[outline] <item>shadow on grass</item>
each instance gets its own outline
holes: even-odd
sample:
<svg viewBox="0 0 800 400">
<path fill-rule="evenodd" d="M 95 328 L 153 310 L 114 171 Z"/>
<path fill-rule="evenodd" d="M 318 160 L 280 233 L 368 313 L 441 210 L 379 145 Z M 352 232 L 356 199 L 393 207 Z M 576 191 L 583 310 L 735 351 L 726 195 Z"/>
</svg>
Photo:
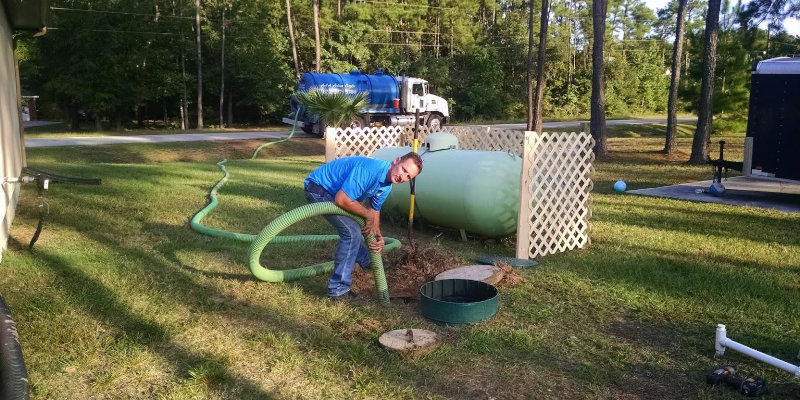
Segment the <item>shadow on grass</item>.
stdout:
<svg viewBox="0 0 800 400">
<path fill-rule="evenodd" d="M 651 123 L 649 124 L 623 125 L 610 125 L 606 126 L 607 137 L 612 138 L 666 138 L 666 123 Z M 694 126 L 690 124 L 680 123 L 676 125 L 677 137 L 691 137 L 694 132 Z"/>
<path fill-rule="evenodd" d="M 190 378 L 190 371 L 205 364 L 224 365 L 218 357 L 208 354 L 199 354 L 178 344 L 163 327 L 143 316 L 136 315 L 130 311 L 128 307 L 118 301 L 115 293 L 57 255 L 38 250 L 33 251 L 37 258 L 60 279 L 60 287 L 70 295 L 70 299 L 107 326 L 117 331 L 117 338 L 124 337 L 133 344 L 157 352 L 167 362 L 175 366 L 183 379 Z M 235 376 L 227 368 L 222 371 L 222 376 L 243 395 L 253 398 L 275 398 L 272 394 L 263 391 L 254 382 L 242 377 Z M 146 262 L 157 262 L 155 260 L 151 259 Z M 14 244 L 22 247 L 21 243 Z"/>
</svg>

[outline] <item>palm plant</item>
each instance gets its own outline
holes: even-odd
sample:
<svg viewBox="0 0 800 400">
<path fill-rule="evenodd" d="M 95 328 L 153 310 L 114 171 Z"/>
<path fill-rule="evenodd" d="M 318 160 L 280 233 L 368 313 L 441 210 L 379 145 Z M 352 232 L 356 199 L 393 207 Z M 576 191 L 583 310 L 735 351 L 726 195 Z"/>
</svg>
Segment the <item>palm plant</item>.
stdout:
<svg viewBox="0 0 800 400">
<path fill-rule="evenodd" d="M 368 106 L 366 92 L 360 92 L 353 97 L 343 92 L 330 93 L 321 91 L 317 89 L 313 89 L 307 92 L 297 92 L 296 97 L 301 104 L 311 113 L 317 115 L 323 124 L 334 127 L 340 127 L 354 123 L 363 124 L 363 120 L 361 117 L 361 110 Z"/>
</svg>

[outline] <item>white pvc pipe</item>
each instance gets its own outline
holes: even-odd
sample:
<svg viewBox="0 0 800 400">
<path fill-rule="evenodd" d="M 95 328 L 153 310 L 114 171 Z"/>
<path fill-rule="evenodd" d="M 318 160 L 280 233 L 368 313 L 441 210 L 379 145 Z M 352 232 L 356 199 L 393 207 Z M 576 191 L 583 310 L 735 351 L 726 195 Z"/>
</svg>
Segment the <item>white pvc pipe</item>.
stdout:
<svg viewBox="0 0 800 400">
<path fill-rule="evenodd" d="M 726 333 L 726 327 L 722 324 L 718 324 L 716 331 L 716 340 L 715 345 L 716 355 L 720 356 L 724 354 L 726 347 L 781 369 L 791 373 L 800 379 L 800 366 L 794 365 L 761 352 L 727 338 Z"/>
</svg>

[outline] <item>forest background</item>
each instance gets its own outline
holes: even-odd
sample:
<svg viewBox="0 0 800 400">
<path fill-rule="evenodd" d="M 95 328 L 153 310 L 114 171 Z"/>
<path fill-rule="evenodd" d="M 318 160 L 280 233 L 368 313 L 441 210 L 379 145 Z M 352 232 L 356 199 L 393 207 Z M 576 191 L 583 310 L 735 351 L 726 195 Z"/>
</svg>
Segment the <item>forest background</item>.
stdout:
<svg viewBox="0 0 800 400">
<path fill-rule="evenodd" d="M 405 0 L 400 4 L 388 1 L 308 0 L 52 0 L 47 33 L 43 38 L 21 33 L 16 42 L 23 91 L 40 96 L 39 118 L 65 120 L 77 127 L 81 119 L 93 121 L 96 130 L 155 124 L 173 128 L 212 126 L 259 125 L 276 123 L 288 113 L 288 97 L 296 88 L 298 73 L 315 71 L 345 73 L 356 68 L 371 74 L 378 70 L 428 79 L 433 93 L 448 99 L 454 122 L 516 121 L 526 117 L 530 3 L 517 0 Z M 608 0 L 604 50 L 606 116 L 666 115 L 677 0 L 654 12 L 640 0 Z M 741 3 L 724 2 L 721 9 L 713 102 L 714 130 L 743 132 L 747 114 L 750 69 L 759 60 L 798 53 L 800 37 L 787 34 L 778 21 L 755 25 Z M 546 48 L 546 83 L 541 114 L 550 119 L 586 118 L 589 114 L 592 77 L 592 2 L 551 0 Z M 700 95 L 706 1 L 690 0 L 688 6 L 678 103 L 680 111 L 695 112 Z M 315 17 L 319 26 L 319 66 L 316 60 Z M 539 31 L 539 9 L 530 22 L 534 33 Z"/>
</svg>

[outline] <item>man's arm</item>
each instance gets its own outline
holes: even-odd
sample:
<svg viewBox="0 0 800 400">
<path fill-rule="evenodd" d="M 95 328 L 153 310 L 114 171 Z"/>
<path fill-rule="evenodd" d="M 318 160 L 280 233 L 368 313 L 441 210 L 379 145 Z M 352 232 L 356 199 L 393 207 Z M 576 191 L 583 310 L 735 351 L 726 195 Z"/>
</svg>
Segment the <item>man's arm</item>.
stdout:
<svg viewBox="0 0 800 400">
<path fill-rule="evenodd" d="M 379 211 L 368 209 L 358 202 L 351 199 L 343 190 L 339 190 L 336 194 L 334 199 L 334 203 L 341 208 L 356 215 L 360 216 L 365 219 L 365 225 L 362 229 L 363 234 L 366 235 L 373 234 L 376 238 L 376 242 L 370 244 L 370 248 L 377 251 L 382 251 L 384 242 L 380 232 L 380 215 Z"/>
<path fill-rule="evenodd" d="M 373 214 L 374 227 L 377 232 L 375 236 L 376 241 L 368 246 L 377 251 L 382 251 L 385 243 L 382 235 L 380 231 L 380 211 L 369 208 L 368 211 Z M 366 226 L 362 231 L 366 233 Z"/>
</svg>

